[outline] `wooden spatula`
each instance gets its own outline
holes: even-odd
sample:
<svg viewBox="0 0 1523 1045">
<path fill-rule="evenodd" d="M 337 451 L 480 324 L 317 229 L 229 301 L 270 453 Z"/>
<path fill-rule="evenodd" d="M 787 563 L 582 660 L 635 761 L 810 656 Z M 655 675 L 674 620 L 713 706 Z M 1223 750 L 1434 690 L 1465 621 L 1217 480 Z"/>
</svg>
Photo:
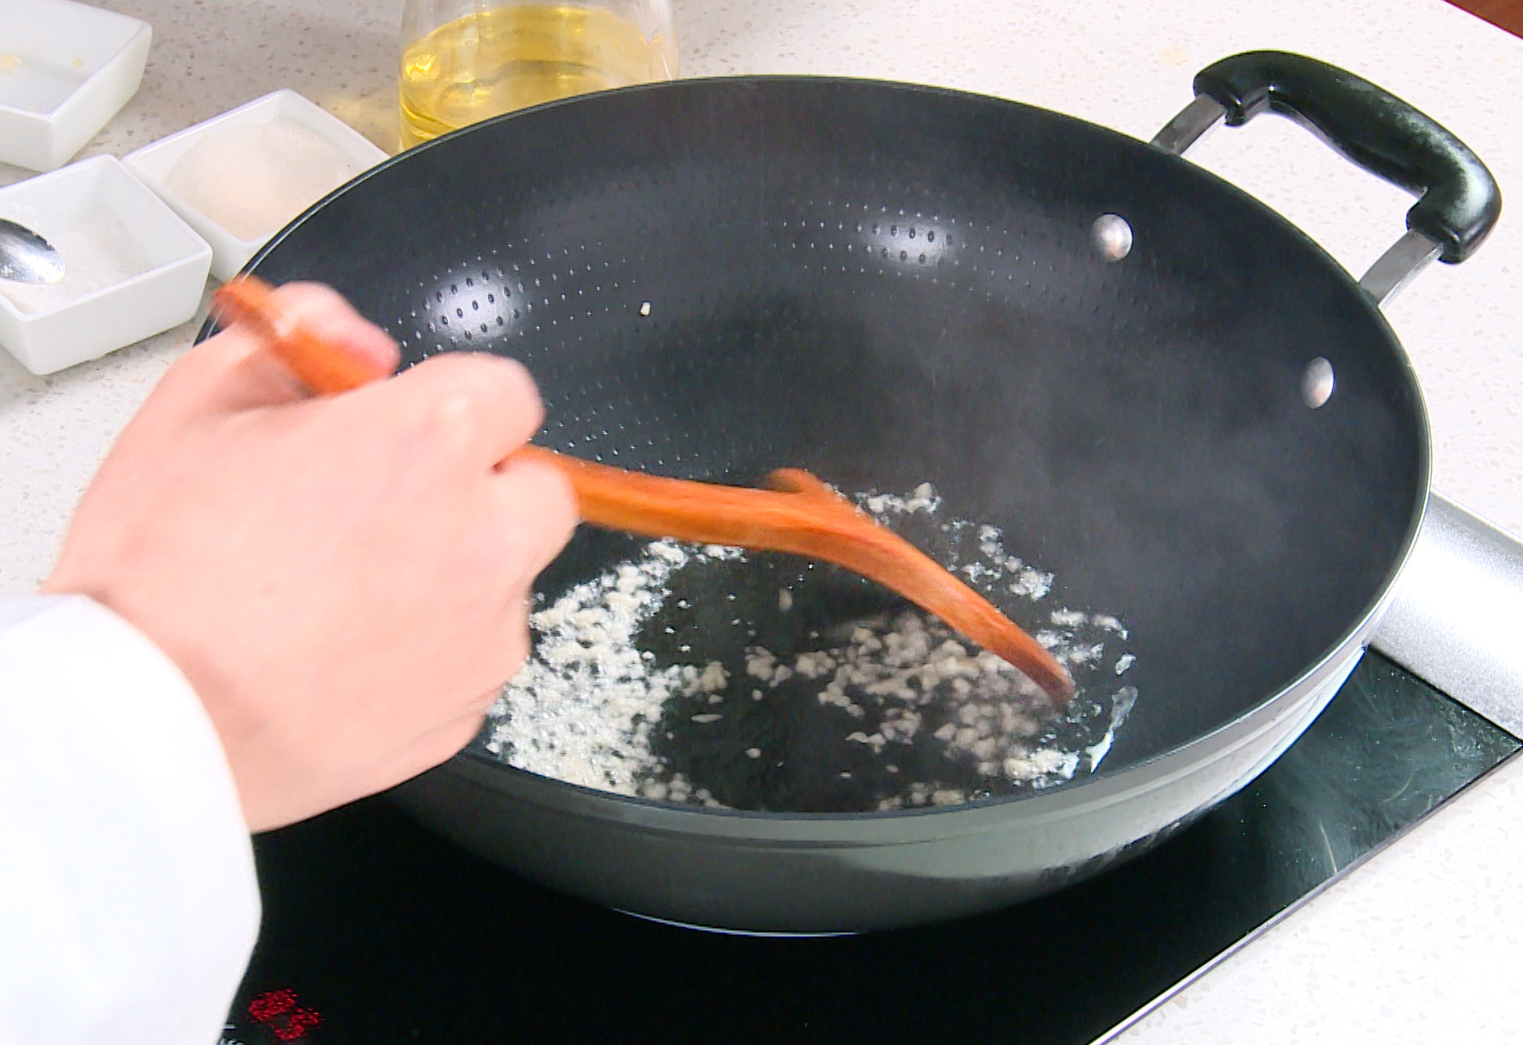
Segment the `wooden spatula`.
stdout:
<svg viewBox="0 0 1523 1045">
<path fill-rule="evenodd" d="M 948 626 L 1022 670 L 1062 707 L 1074 695 L 1072 678 L 1051 654 L 980 595 L 910 543 L 882 526 L 808 471 L 782 468 L 769 474 L 770 489 L 745 488 L 653 476 L 591 462 L 532 445 L 517 450 L 514 456 L 539 458 L 560 467 L 575 489 L 580 517 L 590 524 L 650 537 L 784 552 L 835 563 L 880 583 L 942 619 Z M 342 349 L 313 336 L 281 312 L 266 283 L 253 276 L 238 276 L 219 289 L 213 303 L 221 318 L 251 325 L 288 369 L 314 392 L 329 395 L 347 391 L 381 377 Z"/>
</svg>

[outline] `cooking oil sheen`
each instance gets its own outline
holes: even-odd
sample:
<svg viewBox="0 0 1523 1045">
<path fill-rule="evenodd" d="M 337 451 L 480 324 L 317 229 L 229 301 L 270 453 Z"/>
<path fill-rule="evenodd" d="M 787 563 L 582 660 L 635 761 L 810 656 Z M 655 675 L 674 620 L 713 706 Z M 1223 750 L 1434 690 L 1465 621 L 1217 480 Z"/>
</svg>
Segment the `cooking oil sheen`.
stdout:
<svg viewBox="0 0 1523 1045">
<path fill-rule="evenodd" d="M 479 11 L 440 26 L 404 49 L 400 79 L 402 143 L 406 148 L 489 117 L 576 94 L 675 77 L 675 45 L 659 33 L 647 40 L 636 25 L 606 10 L 563 5 L 526 4 Z"/>
</svg>

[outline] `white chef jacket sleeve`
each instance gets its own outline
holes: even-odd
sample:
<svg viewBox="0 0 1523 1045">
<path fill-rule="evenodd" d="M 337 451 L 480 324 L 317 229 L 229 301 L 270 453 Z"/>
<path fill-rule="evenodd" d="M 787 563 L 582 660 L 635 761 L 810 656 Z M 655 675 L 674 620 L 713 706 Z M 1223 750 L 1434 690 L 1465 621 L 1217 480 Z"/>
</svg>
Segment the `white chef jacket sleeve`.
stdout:
<svg viewBox="0 0 1523 1045">
<path fill-rule="evenodd" d="M 81 596 L 37 596 L 0 601 L 0 1045 L 215 1045 L 254 944 L 260 911 L 250 840 L 221 743 L 195 692 L 170 660 L 139 632 L 94 601 Z"/>
</svg>

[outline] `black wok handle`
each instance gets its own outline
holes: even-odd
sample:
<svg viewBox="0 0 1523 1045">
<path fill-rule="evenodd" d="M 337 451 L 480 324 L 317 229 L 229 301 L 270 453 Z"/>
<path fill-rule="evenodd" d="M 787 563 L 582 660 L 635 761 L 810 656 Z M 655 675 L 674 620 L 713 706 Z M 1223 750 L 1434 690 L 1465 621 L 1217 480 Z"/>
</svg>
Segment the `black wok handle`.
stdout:
<svg viewBox="0 0 1523 1045">
<path fill-rule="evenodd" d="M 1501 210 L 1501 191 L 1488 169 L 1462 141 L 1424 114 L 1387 91 L 1351 73 L 1307 57 L 1284 52 L 1262 51 L 1238 54 L 1210 65 L 1194 77 L 1193 90 L 1225 107 L 1228 125 L 1240 125 L 1268 109 L 1292 117 L 1365 169 L 1422 197 L 1407 213 L 1407 227 L 1442 245 L 1441 261 L 1455 264 L 1467 258 L 1494 227 Z"/>
</svg>

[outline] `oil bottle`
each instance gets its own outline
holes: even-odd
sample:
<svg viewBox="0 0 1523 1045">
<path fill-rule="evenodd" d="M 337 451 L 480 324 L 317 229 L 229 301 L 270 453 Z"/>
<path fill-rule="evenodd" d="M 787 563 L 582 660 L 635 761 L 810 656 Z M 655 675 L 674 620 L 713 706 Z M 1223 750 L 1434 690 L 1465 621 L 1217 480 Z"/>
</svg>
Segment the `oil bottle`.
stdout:
<svg viewBox="0 0 1523 1045">
<path fill-rule="evenodd" d="M 586 92 L 676 78 L 678 59 L 669 0 L 593 0 L 554 3 L 493 0 L 406 0 L 403 14 L 399 92 L 403 148 L 407 148 L 488 117 Z"/>
</svg>

